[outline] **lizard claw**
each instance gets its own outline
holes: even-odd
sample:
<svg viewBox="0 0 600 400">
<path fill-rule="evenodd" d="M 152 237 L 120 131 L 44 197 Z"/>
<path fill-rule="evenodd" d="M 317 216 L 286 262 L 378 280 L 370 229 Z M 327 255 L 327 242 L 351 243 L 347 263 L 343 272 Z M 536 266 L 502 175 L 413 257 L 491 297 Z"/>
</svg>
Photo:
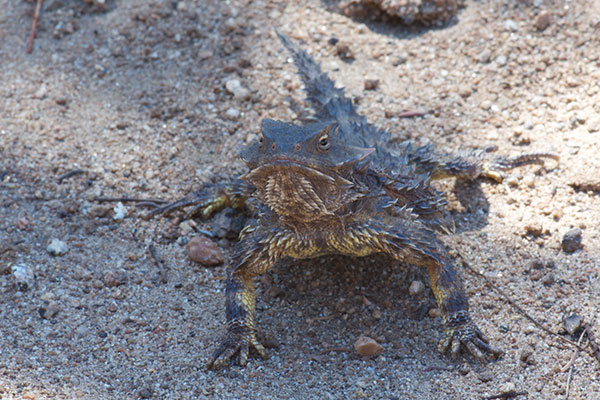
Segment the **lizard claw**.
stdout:
<svg viewBox="0 0 600 400">
<path fill-rule="evenodd" d="M 223 338 L 218 348 L 213 353 L 207 365 L 207 369 L 218 369 L 231 359 L 239 352 L 239 365 L 244 366 L 247 364 L 250 348 L 252 348 L 264 359 L 268 358 L 267 354 L 263 345 L 258 340 L 254 332 L 249 335 L 236 335 L 229 333 Z"/>
<path fill-rule="evenodd" d="M 471 320 L 466 323 L 456 328 L 446 330 L 446 337 L 440 345 L 440 352 L 446 352 L 449 350 L 452 358 L 455 359 L 463 346 L 465 348 L 480 361 L 484 363 L 491 359 L 494 360 L 499 358 L 505 352 L 489 345 L 489 340 Z"/>
</svg>

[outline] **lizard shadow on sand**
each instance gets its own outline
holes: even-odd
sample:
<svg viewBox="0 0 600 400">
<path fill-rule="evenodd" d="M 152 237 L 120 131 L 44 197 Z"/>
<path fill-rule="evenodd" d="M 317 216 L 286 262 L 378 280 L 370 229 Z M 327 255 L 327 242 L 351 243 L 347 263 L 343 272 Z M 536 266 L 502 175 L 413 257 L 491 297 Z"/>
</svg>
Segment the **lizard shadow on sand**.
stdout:
<svg viewBox="0 0 600 400">
<path fill-rule="evenodd" d="M 273 335 L 287 347 L 295 348 L 299 353 L 317 353 L 329 347 L 336 348 L 343 344 L 350 344 L 361 334 L 377 337 L 385 336 L 392 346 L 402 353 L 411 353 L 410 345 L 403 343 L 408 337 L 417 337 L 420 330 L 432 331 L 437 338 L 439 321 L 425 318 L 427 312 L 435 303 L 428 288 L 420 297 L 408 296 L 409 285 L 414 280 L 427 281 L 427 274 L 424 269 L 400 264 L 384 255 L 375 255 L 369 257 L 327 256 L 311 260 L 284 259 L 269 273 L 274 283 L 263 284 L 258 296 L 258 306 L 272 310 L 270 316 L 263 312 L 258 313 L 259 324 L 269 335 Z M 429 350 L 429 341 L 436 342 L 425 335 L 417 340 L 424 342 L 415 351 L 431 351 L 431 355 L 435 356 L 435 345 Z M 276 287 L 277 298 L 272 297 L 272 287 Z M 324 358 L 333 359 L 337 357 L 332 355 Z"/>
</svg>

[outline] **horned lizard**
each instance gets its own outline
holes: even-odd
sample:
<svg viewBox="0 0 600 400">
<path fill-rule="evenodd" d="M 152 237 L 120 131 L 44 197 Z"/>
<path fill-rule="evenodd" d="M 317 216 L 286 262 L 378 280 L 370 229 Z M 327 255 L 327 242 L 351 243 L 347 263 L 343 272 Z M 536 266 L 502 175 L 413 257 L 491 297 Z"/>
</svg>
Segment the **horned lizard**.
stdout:
<svg viewBox="0 0 600 400">
<path fill-rule="evenodd" d="M 489 159 L 489 154 L 482 151 L 465 151 L 452 156 L 438 154 L 431 146 L 417 147 L 408 142 L 389 144 L 389 133 L 374 126 L 358 113 L 354 105 L 308 54 L 287 37 L 279 34 L 281 40 L 292 56 L 315 112 L 316 122 L 305 125 L 264 119 L 258 141 L 243 148 L 240 155 L 249 167 L 248 172 L 226 183 L 208 185 L 182 199 L 153 210 L 153 215 L 191 206 L 188 216 L 199 214 L 206 219 L 227 206 L 242 210 L 249 199 L 256 203 L 257 218 L 242 230 L 227 269 L 226 288 L 226 332 L 207 364 L 209 368 L 217 368 L 237 355 L 239 364 L 245 365 L 251 348 L 265 358 L 267 352 L 256 336 L 254 277 L 267 271 L 281 258 L 305 259 L 330 254 L 361 256 L 384 253 L 396 260 L 427 268 L 432 290 L 440 309 L 445 329 L 445 338 L 439 347 L 455 357 L 463 348 L 481 360 L 497 358 L 502 352 L 491 345 L 470 316 L 467 298 L 456 266 L 438 237 L 446 228 L 444 213 L 446 202 L 442 194 L 431 185 L 432 180 L 454 177 L 470 180 L 485 178 L 502 181 L 502 171 L 526 164 L 543 164 L 544 158 L 557 158 L 549 153 L 527 154 L 514 158 Z"/>
</svg>

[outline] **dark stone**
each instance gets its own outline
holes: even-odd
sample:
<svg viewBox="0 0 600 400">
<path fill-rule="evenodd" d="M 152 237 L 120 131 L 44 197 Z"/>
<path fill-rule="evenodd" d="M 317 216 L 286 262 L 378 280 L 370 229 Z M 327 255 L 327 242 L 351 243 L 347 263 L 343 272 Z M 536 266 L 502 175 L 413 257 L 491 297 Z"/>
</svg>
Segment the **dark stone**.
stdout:
<svg viewBox="0 0 600 400">
<path fill-rule="evenodd" d="M 576 228 L 569 231 L 563 237 L 561 245 L 564 252 L 569 253 L 575 252 L 577 250 L 583 247 L 582 240 L 582 231 Z"/>
</svg>

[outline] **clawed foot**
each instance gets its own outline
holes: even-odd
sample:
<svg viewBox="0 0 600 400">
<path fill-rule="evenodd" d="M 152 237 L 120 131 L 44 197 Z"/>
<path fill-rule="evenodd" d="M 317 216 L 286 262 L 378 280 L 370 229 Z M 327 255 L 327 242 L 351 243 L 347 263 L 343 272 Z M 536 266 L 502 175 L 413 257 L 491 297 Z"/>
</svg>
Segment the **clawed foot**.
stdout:
<svg viewBox="0 0 600 400">
<path fill-rule="evenodd" d="M 483 163 L 482 169 L 480 176 L 488 178 L 500 183 L 504 180 L 504 175 L 502 171 L 504 171 L 526 165 L 545 165 L 545 159 L 552 159 L 558 162 L 559 158 L 557 155 L 549 153 L 533 153 L 531 154 L 526 154 L 512 158 L 507 158 L 501 157 L 492 162 Z"/>
<path fill-rule="evenodd" d="M 148 214 L 148 219 L 159 214 L 165 214 L 175 210 L 181 209 L 190 206 L 194 206 L 187 211 L 183 219 L 188 219 L 198 214 L 205 219 L 209 218 L 228 204 L 229 198 L 225 195 L 215 195 L 204 190 L 193 192 L 193 193 L 179 200 L 156 208 Z"/>
<path fill-rule="evenodd" d="M 472 355 L 482 362 L 486 362 L 491 359 L 494 360 L 500 357 L 505 352 L 489 345 L 489 340 L 471 320 L 466 323 L 456 328 L 446 330 L 446 339 L 440 345 L 440 351 L 445 352 L 449 350 L 452 358 L 455 359 L 462 348 L 466 348 Z"/>
<path fill-rule="evenodd" d="M 264 347 L 258 340 L 255 333 L 253 331 L 250 335 L 234 334 L 233 335 L 230 331 L 222 340 L 219 346 L 212 355 L 207 365 L 207 369 L 216 369 L 222 366 L 233 357 L 237 354 L 239 354 L 239 365 L 244 366 L 247 364 L 250 348 L 253 348 L 261 357 L 265 359 L 268 357 Z"/>
</svg>

